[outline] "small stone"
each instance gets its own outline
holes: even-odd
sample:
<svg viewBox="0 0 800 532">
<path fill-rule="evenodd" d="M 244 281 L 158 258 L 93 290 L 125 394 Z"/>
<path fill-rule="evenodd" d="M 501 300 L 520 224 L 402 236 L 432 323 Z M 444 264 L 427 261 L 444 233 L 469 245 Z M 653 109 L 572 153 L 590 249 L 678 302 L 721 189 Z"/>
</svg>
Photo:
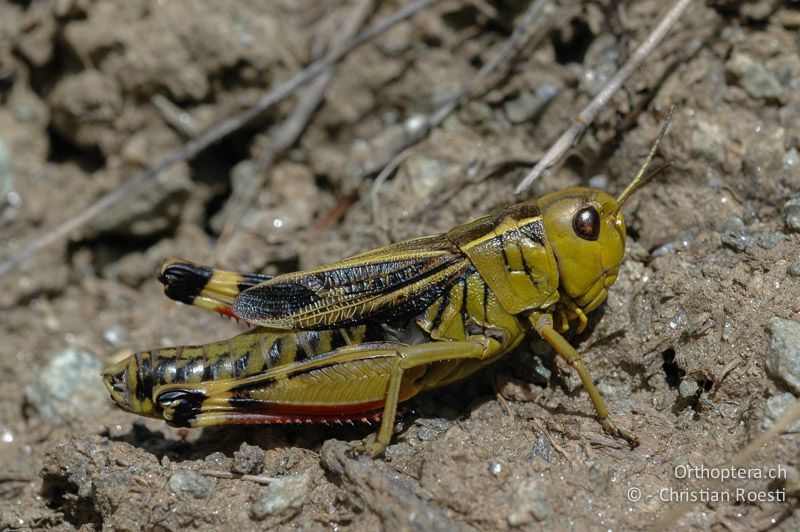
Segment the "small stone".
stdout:
<svg viewBox="0 0 800 532">
<path fill-rule="evenodd" d="M 548 504 L 543 491 L 539 487 L 537 480 L 530 479 L 520 483 L 517 487 L 512 506 L 512 510 L 507 517 L 507 521 L 510 526 L 519 526 L 529 524 L 535 521 L 544 521 L 552 516 L 552 511 Z"/>
<path fill-rule="evenodd" d="M 600 382 L 597 386 L 597 390 L 602 396 L 611 398 L 612 397 L 619 397 L 621 392 L 624 388 L 613 386 L 605 382 Z"/>
<path fill-rule="evenodd" d="M 724 163 L 726 157 L 724 147 L 726 136 L 721 127 L 717 124 L 698 119 L 692 132 L 691 141 L 691 149 L 693 154 L 714 162 Z"/>
<path fill-rule="evenodd" d="M 787 411 L 794 406 L 798 399 L 791 393 L 787 392 L 769 398 L 766 402 L 764 417 L 762 420 L 762 429 L 766 430 L 773 426 L 778 419 Z M 800 419 L 788 426 L 788 432 L 800 432 Z"/>
<path fill-rule="evenodd" d="M 764 68 L 763 63 L 746 54 L 740 52 L 734 54 L 729 61 L 725 65 L 728 72 L 737 78 L 739 85 L 752 96 L 756 98 L 778 98 L 782 92 L 782 88 L 777 78 Z"/>
<path fill-rule="evenodd" d="M 679 393 L 682 398 L 687 398 L 692 397 L 698 392 L 699 386 L 696 381 L 688 380 L 681 380 L 679 387 Z"/>
<path fill-rule="evenodd" d="M 585 70 L 581 79 L 581 86 L 590 96 L 594 96 L 606 87 L 610 78 L 617 72 L 620 55 L 620 48 L 617 39 L 609 33 L 604 33 L 594 39 L 586 52 L 584 59 Z"/>
<path fill-rule="evenodd" d="M 800 232 L 800 198 L 795 198 L 787 201 L 784 205 L 784 209 L 785 223 L 790 230 L 796 232 Z"/>
<path fill-rule="evenodd" d="M 786 152 L 783 161 L 783 165 L 786 170 L 792 170 L 796 168 L 800 165 L 800 155 L 795 148 L 792 148 Z"/>
<path fill-rule="evenodd" d="M 229 459 L 224 453 L 217 451 L 206 456 L 204 460 L 204 468 L 209 469 L 216 470 L 220 470 L 228 468 Z"/>
<path fill-rule="evenodd" d="M 588 181 L 588 186 L 600 190 L 604 190 L 607 188 L 609 179 L 606 174 L 598 174 L 591 177 Z"/>
<path fill-rule="evenodd" d="M 451 427 L 454 423 L 449 420 L 441 418 L 421 418 L 416 420 L 416 424 L 420 425 L 417 435 L 420 441 L 431 441 L 437 438 L 441 434 Z"/>
<path fill-rule="evenodd" d="M 784 383 L 796 394 L 800 394 L 800 323 L 792 320 L 788 320 L 777 317 L 773 317 L 768 320 L 767 328 L 771 336 L 768 352 L 766 358 L 766 367 L 769 374 L 775 379 Z"/>
<path fill-rule="evenodd" d="M 406 172 L 414 194 L 419 198 L 427 198 L 436 193 L 441 187 L 442 180 L 456 171 L 458 167 L 450 161 L 435 158 L 423 155 L 416 155 L 408 158 L 402 169 Z"/>
<path fill-rule="evenodd" d="M 786 28 L 793 29 L 800 28 L 800 11 L 795 9 L 783 8 L 777 11 L 772 18 L 773 21 Z"/>
<path fill-rule="evenodd" d="M 259 447 L 250 445 L 245 442 L 243 442 L 238 450 L 234 452 L 232 470 L 237 473 L 243 474 L 258 475 L 264 470 L 264 464 L 265 452 Z"/>
<path fill-rule="evenodd" d="M 721 242 L 726 246 L 738 252 L 744 251 L 753 244 L 753 237 L 745 232 L 739 232 L 735 233 L 726 233 L 721 235 Z"/>
<path fill-rule="evenodd" d="M 741 15 L 750 19 L 759 21 L 767 19 L 775 10 L 776 0 L 752 0 L 747 2 L 743 2 L 740 9 Z"/>
<path fill-rule="evenodd" d="M 764 249 L 768 249 L 767 250 L 775 248 L 783 239 L 783 235 L 781 233 L 774 231 L 769 231 L 758 236 L 757 240 L 757 244 Z"/>
<path fill-rule="evenodd" d="M 549 382 L 552 375 L 552 371 L 546 367 L 539 356 L 535 356 L 533 359 L 533 370 L 537 377 L 538 377 L 542 380 L 540 381 L 545 383 Z"/>
<path fill-rule="evenodd" d="M 515 99 L 506 101 L 504 105 L 504 111 L 507 117 L 512 123 L 517 124 L 523 123 L 532 119 L 540 111 L 545 103 L 533 93 L 524 89 Z"/>
<path fill-rule="evenodd" d="M 50 422 L 58 424 L 83 420 L 86 416 L 86 412 L 101 407 L 107 400 L 103 387 L 99 385 L 98 375 L 102 364 L 88 352 L 76 347 L 69 347 L 54 356 L 38 377 L 36 381 L 25 389 L 25 397 L 42 418 Z"/>
<path fill-rule="evenodd" d="M 251 504 L 250 509 L 250 516 L 256 520 L 263 520 L 272 516 L 279 516 L 287 519 L 299 512 L 307 496 L 309 484 L 309 476 L 304 473 L 279 478 L 270 483 L 263 497 Z"/>
<path fill-rule="evenodd" d="M 493 476 L 498 477 L 505 471 L 507 466 L 507 462 L 501 458 L 497 458 L 489 460 L 489 471 Z"/>
<path fill-rule="evenodd" d="M 541 433 L 534 442 L 530 453 L 525 457 L 530 460 L 540 457 L 547 462 L 552 461 L 553 449 L 548 439 Z"/>
<path fill-rule="evenodd" d="M 215 479 L 204 476 L 194 471 L 188 470 L 178 470 L 170 476 L 169 483 L 170 490 L 177 495 L 186 494 L 197 499 L 202 499 L 208 497 L 214 491 L 216 484 Z"/>
<path fill-rule="evenodd" d="M 379 50 L 386 55 L 391 57 L 400 55 L 410 47 L 412 36 L 412 29 L 411 25 L 403 24 L 399 24 L 386 32 L 380 38 L 376 40 L 376 44 Z"/>
<path fill-rule="evenodd" d="M 788 271 L 789 275 L 793 276 L 794 277 L 800 277 L 800 259 L 793 261 L 790 265 L 789 264 Z"/>
</svg>

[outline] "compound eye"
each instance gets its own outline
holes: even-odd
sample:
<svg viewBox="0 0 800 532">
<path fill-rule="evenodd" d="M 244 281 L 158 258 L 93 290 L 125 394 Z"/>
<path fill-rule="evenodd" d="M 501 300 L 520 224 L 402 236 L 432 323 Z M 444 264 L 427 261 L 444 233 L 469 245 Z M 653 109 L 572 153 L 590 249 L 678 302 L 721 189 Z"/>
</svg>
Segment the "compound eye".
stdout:
<svg viewBox="0 0 800 532">
<path fill-rule="evenodd" d="M 592 241 L 597 240 L 600 229 L 600 217 L 594 206 L 581 208 L 575 215 L 573 221 L 573 227 L 576 234 L 583 239 Z"/>
</svg>

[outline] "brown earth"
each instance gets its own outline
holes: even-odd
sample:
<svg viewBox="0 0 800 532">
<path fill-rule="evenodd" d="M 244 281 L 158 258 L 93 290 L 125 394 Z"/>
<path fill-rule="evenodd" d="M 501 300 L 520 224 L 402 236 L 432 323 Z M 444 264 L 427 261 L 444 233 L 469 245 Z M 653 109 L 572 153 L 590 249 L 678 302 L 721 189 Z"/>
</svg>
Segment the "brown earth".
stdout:
<svg viewBox="0 0 800 532">
<path fill-rule="evenodd" d="M 0 528 L 5 529 L 255 529 L 412 530 L 599 529 L 644 529 L 673 507 L 664 490 L 700 496 L 705 482 L 680 478 L 683 466 L 723 465 L 794 403 L 799 392 L 800 207 L 785 203 L 800 194 L 800 9 L 797 2 L 775 0 L 696 2 L 661 46 L 602 113 L 562 168 L 537 182 L 528 197 L 587 181 L 618 193 L 639 166 L 671 104 L 678 107 L 660 154 L 674 165 L 627 204 L 628 257 L 606 305 L 585 334 L 572 337 L 620 423 L 633 429 L 643 443 L 635 451 L 603 434 L 576 376 L 533 338 L 501 363 L 463 383 L 412 400 L 385 459 L 349 458 L 346 442 L 367 436 L 370 426 L 283 426 L 183 431 L 121 412 L 108 399 L 99 377 L 101 366 L 131 350 L 225 338 L 242 327 L 165 299 L 153 274 L 164 257 L 177 256 L 240 271 L 281 272 L 311 267 L 398 239 L 438 232 L 515 200 L 512 190 L 536 156 L 545 150 L 659 20 L 667 2 L 554 1 L 543 29 L 506 71 L 429 135 L 369 201 L 376 169 L 423 117 L 453 96 L 507 40 L 526 1 L 444 1 L 353 52 L 338 67 L 324 102 L 295 146 L 279 160 L 233 237 L 221 247 L 216 243 L 234 191 L 246 189 L 252 162 L 295 102 L 288 100 L 188 163 L 180 164 L 0 282 Z M 215 122 L 250 105 L 265 91 L 323 53 L 350 10 L 349 2 L 165 1 L 91 2 L 80 0 L 26 3 L 0 0 L 0 255 L 3 259 Z M 800 524 L 797 426 L 771 441 L 744 466 L 766 473 L 780 467 L 787 479 L 728 479 L 710 493 L 786 494 L 786 502 L 728 501 L 695 504 L 678 523 L 699 528 L 796 530 Z M 275 477 L 269 485 L 208 475 L 208 471 Z M 396 10 L 402 2 L 376 2 L 375 20 Z"/>
</svg>

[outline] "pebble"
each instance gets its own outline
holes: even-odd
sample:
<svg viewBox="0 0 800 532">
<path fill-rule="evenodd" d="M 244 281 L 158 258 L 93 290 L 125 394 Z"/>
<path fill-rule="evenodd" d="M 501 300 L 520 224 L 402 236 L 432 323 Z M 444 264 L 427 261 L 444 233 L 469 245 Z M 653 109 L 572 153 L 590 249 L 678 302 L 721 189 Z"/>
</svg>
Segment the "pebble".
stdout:
<svg viewBox="0 0 800 532">
<path fill-rule="evenodd" d="M 800 259 L 798 259 L 791 263 L 788 268 L 788 274 L 791 276 L 796 277 L 800 277 Z"/>
<path fill-rule="evenodd" d="M 228 468 L 229 459 L 224 453 L 217 451 L 212 453 L 205 457 L 204 462 L 204 468 L 209 469 L 217 469 L 219 470 Z"/>
<path fill-rule="evenodd" d="M 515 527 L 532 523 L 534 520 L 539 521 L 544 521 L 552 516 L 552 511 L 545 497 L 536 480 L 531 479 L 521 482 L 517 487 L 512 508 L 507 518 L 508 525 Z"/>
<path fill-rule="evenodd" d="M 243 474 L 258 475 L 264 470 L 264 463 L 265 453 L 259 446 L 253 446 L 243 442 L 238 450 L 234 452 L 232 470 L 237 473 Z"/>
<path fill-rule="evenodd" d="M 517 124 L 523 123 L 532 119 L 541 109 L 544 103 L 533 93 L 527 90 L 523 90 L 516 98 L 506 101 L 504 105 L 504 111 L 507 117 L 512 123 Z"/>
<path fill-rule="evenodd" d="M 584 59 L 585 70 L 581 80 L 582 87 L 590 96 L 594 96 L 606 87 L 610 78 L 617 72 L 620 55 L 620 47 L 618 41 L 613 35 L 606 33 L 594 39 L 586 52 Z"/>
<path fill-rule="evenodd" d="M 258 520 L 263 520 L 271 516 L 281 516 L 289 517 L 299 511 L 307 497 L 309 485 L 309 476 L 305 473 L 278 478 L 270 483 L 265 492 L 264 496 L 252 503 L 249 510 L 252 518 Z"/>
<path fill-rule="evenodd" d="M 416 424 L 420 425 L 417 435 L 420 441 L 431 441 L 437 438 L 441 434 L 451 427 L 454 423 L 453 421 L 442 418 L 421 418 L 416 420 Z"/>
<path fill-rule="evenodd" d="M 735 233 L 726 233 L 721 235 L 721 242 L 726 246 L 738 252 L 744 251 L 752 245 L 754 240 L 747 232 L 739 232 Z"/>
<path fill-rule="evenodd" d="M 36 381 L 25 389 L 25 397 L 44 420 L 57 424 L 86 419 L 87 412 L 93 412 L 100 409 L 107 400 L 106 393 L 99 381 L 98 375 L 102 364 L 88 352 L 76 347 L 68 347 L 54 356 L 44 370 L 40 372 Z"/>
<path fill-rule="evenodd" d="M 762 420 L 762 429 L 766 430 L 773 426 L 778 419 L 798 401 L 791 393 L 787 392 L 770 397 L 766 402 L 764 417 Z M 800 419 L 789 425 L 788 432 L 800 432 Z"/>
<path fill-rule="evenodd" d="M 503 474 L 504 470 L 506 469 L 507 463 L 503 458 L 499 458 L 489 460 L 489 471 L 493 476 L 498 477 Z"/>
<path fill-rule="evenodd" d="M 795 148 L 791 148 L 785 155 L 783 161 L 783 165 L 786 170 L 792 170 L 797 167 L 800 163 L 800 155 Z"/>
<path fill-rule="evenodd" d="M 548 439 L 541 433 L 534 442 L 531 450 L 526 457 L 527 459 L 531 460 L 538 457 L 541 458 L 547 462 L 551 462 L 553 455 L 553 449 Z"/>
<path fill-rule="evenodd" d="M 440 189 L 442 181 L 446 176 L 451 175 L 457 168 L 455 164 L 449 161 L 423 155 L 409 157 L 404 165 L 404 169 L 407 173 L 412 189 L 417 197 L 422 198 L 427 198 L 434 194 Z"/>
<path fill-rule="evenodd" d="M 177 495 L 186 494 L 197 499 L 203 499 L 211 495 L 215 488 L 216 484 L 214 479 L 190 470 L 178 470 L 170 476 L 169 483 L 170 490 Z"/>
<path fill-rule="evenodd" d="M 800 232 L 800 198 L 795 198 L 787 201 L 784 205 L 784 213 L 786 226 L 791 230 L 795 232 Z"/>
<path fill-rule="evenodd" d="M 721 127 L 717 124 L 698 119 L 692 131 L 691 138 L 691 148 L 692 154 L 713 162 L 721 163 L 725 162 L 726 154 L 724 148 L 727 136 Z"/>
<path fill-rule="evenodd" d="M 686 249 L 695 239 L 694 235 L 688 233 L 683 235 L 676 240 L 667 243 L 657 248 L 649 254 L 653 257 L 657 257 L 669 255 L 674 253 L 677 251 Z"/>
<path fill-rule="evenodd" d="M 775 248 L 783 239 L 783 235 L 781 233 L 774 231 L 769 231 L 762 234 L 757 237 L 757 244 L 764 249 L 768 249 L 767 250 Z"/>
<path fill-rule="evenodd" d="M 692 397 L 698 392 L 699 386 L 696 381 L 688 380 L 681 380 L 678 391 L 681 397 L 686 398 Z"/>
<path fill-rule="evenodd" d="M 776 98 L 780 96 L 782 92 L 782 88 L 777 78 L 764 68 L 763 63 L 744 53 L 738 52 L 733 54 L 730 60 L 725 64 L 726 70 L 738 79 L 738 84 L 753 97 L 758 98 Z"/>
<path fill-rule="evenodd" d="M 588 186 L 595 189 L 602 190 L 607 189 L 608 185 L 609 177 L 605 174 L 598 174 L 591 177 L 588 181 Z"/>
<path fill-rule="evenodd" d="M 777 317 L 773 317 L 768 320 L 767 328 L 771 335 L 768 353 L 766 357 L 766 367 L 769 374 L 775 379 L 784 383 L 796 394 L 800 394 L 800 323 L 792 320 L 788 320 Z"/>
</svg>

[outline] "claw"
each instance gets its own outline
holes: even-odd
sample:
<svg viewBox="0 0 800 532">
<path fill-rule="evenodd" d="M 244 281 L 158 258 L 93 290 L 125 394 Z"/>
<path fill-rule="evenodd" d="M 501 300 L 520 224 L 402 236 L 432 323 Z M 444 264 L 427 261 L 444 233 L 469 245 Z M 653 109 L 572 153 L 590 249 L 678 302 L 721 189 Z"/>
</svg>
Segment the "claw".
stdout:
<svg viewBox="0 0 800 532">
<path fill-rule="evenodd" d="M 614 421 L 609 418 L 602 419 L 602 425 L 605 432 L 611 436 L 625 440 L 629 445 L 632 450 L 641 444 L 638 438 L 632 431 L 618 427 Z"/>
<path fill-rule="evenodd" d="M 352 444 L 350 450 L 353 456 L 366 455 L 374 459 L 382 455 L 385 450 L 386 445 L 376 441 L 376 434 L 371 434 L 358 443 Z"/>
</svg>

